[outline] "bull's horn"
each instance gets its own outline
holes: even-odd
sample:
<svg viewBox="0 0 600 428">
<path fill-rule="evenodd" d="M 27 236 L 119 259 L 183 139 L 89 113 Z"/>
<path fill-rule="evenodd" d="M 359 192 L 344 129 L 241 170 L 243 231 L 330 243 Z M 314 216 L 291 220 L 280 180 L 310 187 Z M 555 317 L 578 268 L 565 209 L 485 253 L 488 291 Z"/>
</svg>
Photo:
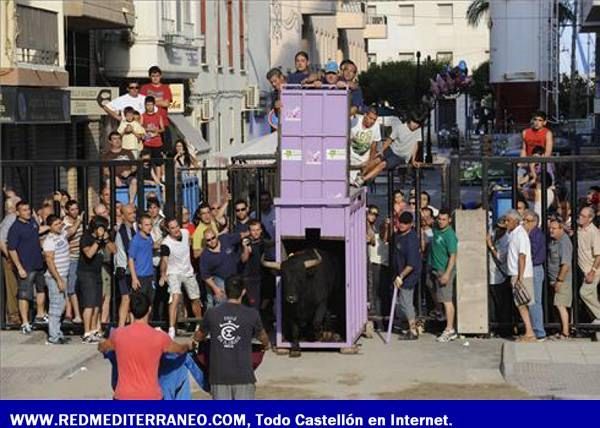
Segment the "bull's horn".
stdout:
<svg viewBox="0 0 600 428">
<path fill-rule="evenodd" d="M 266 261 L 264 257 L 264 255 L 262 255 L 261 258 L 261 264 L 265 267 L 271 269 L 273 269 L 279 271 L 281 268 L 281 264 L 277 262 L 270 261 Z"/>
<path fill-rule="evenodd" d="M 309 269 L 317 266 L 322 262 L 322 258 L 317 250 L 314 250 L 314 252 L 316 256 L 316 258 L 314 259 L 304 261 L 304 265 L 306 269 Z"/>
</svg>

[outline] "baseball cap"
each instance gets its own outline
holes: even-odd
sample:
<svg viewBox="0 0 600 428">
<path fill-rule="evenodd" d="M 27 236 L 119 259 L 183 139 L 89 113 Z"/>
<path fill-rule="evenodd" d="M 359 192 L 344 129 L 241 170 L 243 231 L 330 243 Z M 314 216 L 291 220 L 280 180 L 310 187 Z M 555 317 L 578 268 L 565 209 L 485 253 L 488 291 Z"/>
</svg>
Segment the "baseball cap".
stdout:
<svg viewBox="0 0 600 428">
<path fill-rule="evenodd" d="M 325 72 L 326 74 L 330 73 L 334 73 L 337 74 L 339 70 L 338 65 L 335 61 L 331 60 L 332 61 L 328 61 L 325 66 Z"/>
</svg>

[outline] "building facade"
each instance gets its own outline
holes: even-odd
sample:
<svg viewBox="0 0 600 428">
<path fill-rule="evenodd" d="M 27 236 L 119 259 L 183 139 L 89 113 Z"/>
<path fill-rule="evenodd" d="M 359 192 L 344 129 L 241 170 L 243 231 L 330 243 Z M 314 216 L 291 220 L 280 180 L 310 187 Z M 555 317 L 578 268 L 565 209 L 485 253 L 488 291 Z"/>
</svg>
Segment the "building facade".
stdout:
<svg viewBox="0 0 600 428">
<path fill-rule="evenodd" d="M 453 65 L 462 60 L 466 61 L 471 70 L 489 59 L 490 33 L 487 20 L 483 19 L 477 27 L 469 26 L 466 19 L 466 12 L 470 2 L 461 0 L 457 1 L 450 0 L 428 1 L 414 0 L 374 1 L 368 0 L 368 14 L 372 16 L 385 16 L 387 20 L 387 38 L 369 40 L 368 47 L 369 62 L 380 63 L 388 61 L 416 60 L 416 54 L 419 50 L 423 60 L 429 56 L 434 60 L 447 61 Z"/>
</svg>

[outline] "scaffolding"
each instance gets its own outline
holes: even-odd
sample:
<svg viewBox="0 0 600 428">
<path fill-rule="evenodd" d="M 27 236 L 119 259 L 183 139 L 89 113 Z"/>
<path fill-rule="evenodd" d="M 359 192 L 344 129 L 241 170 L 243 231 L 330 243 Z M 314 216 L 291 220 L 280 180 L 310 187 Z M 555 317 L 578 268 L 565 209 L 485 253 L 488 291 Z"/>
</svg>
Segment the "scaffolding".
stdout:
<svg viewBox="0 0 600 428">
<path fill-rule="evenodd" d="M 559 121 L 560 117 L 559 104 L 560 58 L 560 37 L 559 14 L 560 4 L 561 0 L 544 0 L 539 2 L 539 19 L 541 20 L 539 40 L 540 40 L 540 66 L 539 68 L 542 72 L 540 83 L 540 106 L 542 110 L 546 111 L 551 121 Z"/>
</svg>

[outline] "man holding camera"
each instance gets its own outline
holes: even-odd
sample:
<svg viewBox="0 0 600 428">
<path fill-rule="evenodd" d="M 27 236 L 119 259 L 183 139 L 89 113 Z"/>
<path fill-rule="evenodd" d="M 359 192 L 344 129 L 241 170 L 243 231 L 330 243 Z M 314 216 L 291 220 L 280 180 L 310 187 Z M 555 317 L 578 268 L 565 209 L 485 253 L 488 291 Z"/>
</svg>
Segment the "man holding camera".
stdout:
<svg viewBox="0 0 600 428">
<path fill-rule="evenodd" d="M 97 329 L 99 312 L 102 304 L 102 287 L 101 274 L 104 257 L 104 251 L 115 252 L 116 248 L 110 238 L 108 231 L 109 227 L 108 222 L 104 217 L 96 216 L 90 223 L 90 228 L 81 236 L 81 253 L 77 272 L 77 276 L 80 289 L 80 304 L 83 311 L 84 332 L 83 339 L 83 344 L 94 344 L 99 342 L 100 338 L 100 334 Z"/>
<path fill-rule="evenodd" d="M 200 302 L 200 291 L 190 259 L 190 250 L 189 246 L 190 238 L 188 230 L 181 228 L 176 218 L 166 219 L 165 224 L 169 235 L 163 239 L 160 249 L 161 260 L 160 263 L 160 275 L 159 286 L 164 287 L 167 283 L 170 296 L 169 311 L 169 336 L 174 339 L 176 332 L 177 310 L 181 295 L 181 284 L 185 287 L 188 296 L 191 302 L 193 314 L 195 318 L 202 318 L 202 306 Z"/>
</svg>

